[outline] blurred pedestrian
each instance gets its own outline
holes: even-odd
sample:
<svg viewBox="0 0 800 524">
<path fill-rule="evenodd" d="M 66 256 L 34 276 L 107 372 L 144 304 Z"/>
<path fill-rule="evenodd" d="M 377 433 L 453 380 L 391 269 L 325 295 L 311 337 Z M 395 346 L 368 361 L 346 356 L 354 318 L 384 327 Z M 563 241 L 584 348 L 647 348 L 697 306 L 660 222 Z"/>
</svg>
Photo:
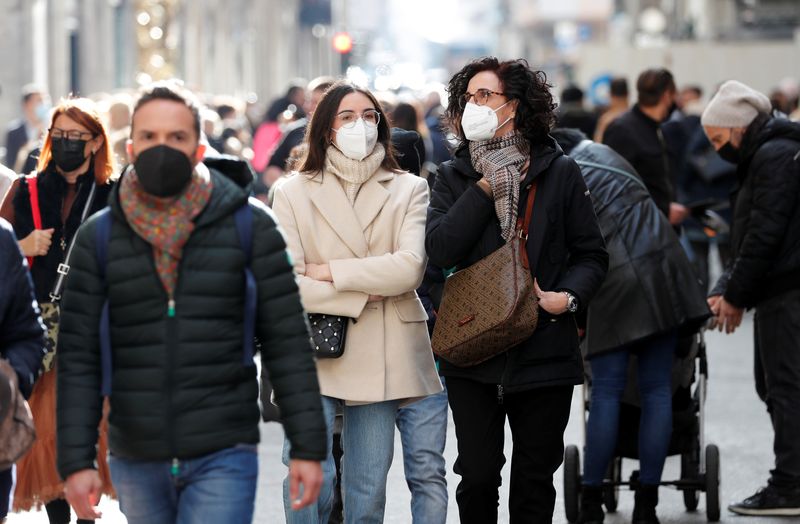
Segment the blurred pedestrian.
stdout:
<svg viewBox="0 0 800 524">
<path fill-rule="evenodd" d="M 110 397 L 110 470 L 127 523 L 221 522 L 250 523 L 253 516 L 257 480 L 259 428 L 258 387 L 252 344 L 254 334 L 260 340 L 262 365 L 268 369 L 284 416 L 284 428 L 293 445 L 290 473 L 294 508 L 310 504 L 316 497 L 321 479 L 320 459 L 324 458 L 324 430 L 319 393 L 302 306 L 277 222 L 265 208 L 248 200 L 253 173 L 243 162 L 232 159 L 207 160 L 211 168 L 200 162 L 206 148 L 200 144 L 200 112 L 193 96 L 174 83 L 158 83 L 147 87 L 134 108 L 129 152 L 132 163 L 110 195 L 108 209 L 88 222 L 77 235 L 72 274 L 66 285 L 59 345 L 58 468 L 66 483 L 66 493 L 79 518 L 98 518 L 97 493 L 104 486 L 92 462 L 102 395 Z M 245 280 L 251 281 L 257 296 L 245 293 Z"/>
<path fill-rule="evenodd" d="M 568 421 L 574 385 L 583 384 L 583 367 L 574 315 L 584 310 L 606 275 L 608 257 L 587 190 L 578 167 L 547 134 L 553 122 L 555 105 L 544 73 L 532 70 L 524 60 L 501 62 L 491 57 L 471 62 L 450 79 L 447 115 L 453 133 L 462 141 L 453 160 L 440 165 L 428 214 L 426 247 L 432 262 L 442 268 L 464 269 L 493 253 L 515 234 L 514 225 L 532 189 L 537 187 L 530 231 L 525 247 L 540 304 L 538 327 L 529 340 L 473 367 L 458 367 L 442 358 L 439 372 L 445 377 L 458 443 L 458 456 L 454 470 L 462 477 L 456 492 L 461 523 L 496 523 L 506 417 L 514 439 L 509 506 L 511 522 L 551 523 L 555 499 L 552 477 L 563 460 L 563 434 Z"/>
<path fill-rule="evenodd" d="M 586 109 L 584 105 L 584 92 L 577 85 L 569 85 L 561 92 L 560 103 L 557 113 L 557 126 L 564 128 L 575 128 L 580 130 L 589 136 L 593 136 L 597 126 L 597 116 L 592 112 Z"/>
<path fill-rule="evenodd" d="M 765 95 L 733 79 L 723 84 L 703 113 L 702 124 L 710 141 L 723 158 L 737 165 L 737 187 L 733 195 L 732 260 L 712 291 L 708 302 L 715 316 L 714 324 L 727 333 L 733 333 L 740 324 L 745 308 L 755 308 L 755 377 L 758 394 L 767 406 L 775 433 L 774 441 L 775 465 L 767 485 L 752 496 L 729 506 L 730 511 L 745 515 L 800 516 L 800 201 L 800 124 L 771 116 L 771 103 Z"/>
<path fill-rule="evenodd" d="M 22 98 L 23 118 L 9 123 L 6 138 L 6 154 L 4 164 L 16 172 L 28 172 L 23 170 L 28 154 L 39 145 L 40 138 L 46 131 L 46 127 L 50 118 L 51 105 L 50 98 L 44 87 L 34 84 L 28 84 L 22 88 Z"/>
<path fill-rule="evenodd" d="M 309 97 L 304 108 L 306 116 L 288 125 L 270 158 L 262 180 L 268 188 L 281 176 L 288 171 L 287 166 L 287 161 L 293 148 L 301 144 L 304 138 L 309 121 L 322 97 L 327 90 L 335 81 L 334 77 L 322 76 L 310 81 L 307 87 Z"/>
<path fill-rule="evenodd" d="M 637 80 L 638 99 L 636 104 L 628 111 L 614 120 L 608 127 L 603 136 L 603 142 L 625 158 L 642 178 L 657 206 L 669 219 L 673 227 L 679 224 L 689 215 L 689 210 L 677 202 L 673 178 L 674 160 L 671 156 L 660 125 L 668 118 L 674 109 L 676 86 L 672 75 L 667 69 L 648 69 L 641 73 Z"/>
<path fill-rule="evenodd" d="M 337 358 L 320 358 L 317 363 L 329 436 L 329 455 L 324 465 L 325 479 L 317 507 L 301 512 L 292 512 L 285 489 L 286 522 L 326 522 L 330 514 L 335 474 L 331 445 L 336 406 L 343 406 L 342 495 L 344 499 L 344 522 L 382 522 L 384 517 L 387 475 L 392 461 L 397 410 L 404 403 L 442 391 L 433 360 L 426 326 L 427 314 L 414 290 L 421 284 L 425 267 L 424 227 L 428 196 L 426 181 L 399 170 L 392 150 L 389 122 L 374 96 L 367 90 L 345 83 L 332 85 L 316 107 L 307 134 L 308 151 L 299 168 L 300 173 L 280 184 L 275 193 L 274 209 L 287 236 L 299 281 L 303 302 L 309 312 L 341 317 L 347 325 L 342 354 Z"/>
<path fill-rule="evenodd" d="M 629 93 L 627 79 L 624 77 L 616 77 L 611 80 L 609 89 L 610 91 L 610 102 L 608 107 L 598 120 L 597 126 L 594 135 L 594 142 L 602 143 L 604 133 L 609 124 L 629 109 Z"/>
<path fill-rule="evenodd" d="M 8 362 L 16 373 L 17 385 L 25 398 L 29 398 L 40 372 L 41 362 L 44 355 L 44 326 L 42 325 L 31 279 L 24 259 L 11 226 L 8 222 L 0 218 L 0 270 L 4 276 L 0 284 L 0 358 Z M 14 486 L 13 478 L 14 473 L 12 468 L 0 471 L 0 522 L 4 522 L 10 507 Z M 6 413 L 10 417 L 14 413 Z"/>
<path fill-rule="evenodd" d="M 641 464 L 632 520 L 633 524 L 656 524 L 659 485 L 672 434 L 672 401 L 671 374 L 677 339 L 697 332 L 710 315 L 705 299 L 705 289 L 701 287 L 675 232 L 664 215 L 658 210 L 639 176 L 626 160 L 607 146 L 591 142 L 580 130 L 556 129 L 552 133 L 565 152 L 578 163 L 592 199 L 609 254 L 609 273 L 589 306 L 585 345 L 592 376 L 591 407 L 588 419 L 579 524 L 598 524 L 603 522 L 603 481 L 617 447 L 620 415 L 620 402 L 626 387 L 629 357 L 637 356 L 637 381 L 641 403 L 638 456 Z"/>
<path fill-rule="evenodd" d="M 47 354 L 44 360 L 44 373 L 34 389 L 30 404 L 36 426 L 37 439 L 30 453 L 18 463 L 18 479 L 14 503 L 15 511 L 26 511 L 44 504 L 51 524 L 70 522 L 70 507 L 64 499 L 64 485 L 53 460 L 56 453 L 56 396 L 57 369 L 55 358 L 60 327 L 59 300 L 64 287 L 61 274 L 71 263 L 69 254 L 78 228 L 87 217 L 104 207 L 112 186 L 112 176 L 115 169 L 107 132 L 94 103 L 87 99 L 78 98 L 63 101 L 53 110 L 50 127 L 38 158 L 37 172 L 28 177 L 19 177 L 1 206 L 0 215 L 12 223 L 23 252 L 29 259 L 31 274 L 47 331 L 46 336 Z M 102 429 L 97 452 L 97 420 L 90 460 L 96 460 L 104 479 L 109 479 L 106 461 L 106 432 Z M 106 482 L 104 493 L 113 494 L 110 482 Z"/>
</svg>

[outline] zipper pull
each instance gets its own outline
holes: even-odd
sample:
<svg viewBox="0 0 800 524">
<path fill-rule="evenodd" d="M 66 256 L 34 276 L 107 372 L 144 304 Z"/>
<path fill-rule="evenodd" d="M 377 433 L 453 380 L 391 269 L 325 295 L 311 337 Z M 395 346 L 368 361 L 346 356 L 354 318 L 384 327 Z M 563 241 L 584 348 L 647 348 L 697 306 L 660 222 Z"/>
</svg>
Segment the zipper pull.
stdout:
<svg viewBox="0 0 800 524">
<path fill-rule="evenodd" d="M 167 311 L 168 317 L 172 318 L 175 317 L 175 300 L 171 298 L 168 301 L 168 309 Z"/>
<path fill-rule="evenodd" d="M 498 404 L 503 404 L 504 389 L 502 385 L 498 385 L 497 388 L 497 394 Z"/>
<path fill-rule="evenodd" d="M 170 471 L 173 476 L 177 476 L 180 472 L 180 464 L 179 459 L 173 457 Z"/>
</svg>

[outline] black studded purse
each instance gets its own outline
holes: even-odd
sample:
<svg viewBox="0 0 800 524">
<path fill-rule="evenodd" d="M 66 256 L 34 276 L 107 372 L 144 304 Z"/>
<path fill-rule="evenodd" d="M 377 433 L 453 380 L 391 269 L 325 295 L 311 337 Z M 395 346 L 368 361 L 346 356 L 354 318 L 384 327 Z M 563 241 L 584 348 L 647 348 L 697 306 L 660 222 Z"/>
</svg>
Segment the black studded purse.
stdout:
<svg viewBox="0 0 800 524">
<path fill-rule="evenodd" d="M 309 313 L 308 316 L 311 332 L 311 337 L 312 347 L 317 358 L 338 358 L 343 354 L 345 346 L 345 338 L 348 324 L 351 319 L 348 317 L 315 313 Z"/>
</svg>

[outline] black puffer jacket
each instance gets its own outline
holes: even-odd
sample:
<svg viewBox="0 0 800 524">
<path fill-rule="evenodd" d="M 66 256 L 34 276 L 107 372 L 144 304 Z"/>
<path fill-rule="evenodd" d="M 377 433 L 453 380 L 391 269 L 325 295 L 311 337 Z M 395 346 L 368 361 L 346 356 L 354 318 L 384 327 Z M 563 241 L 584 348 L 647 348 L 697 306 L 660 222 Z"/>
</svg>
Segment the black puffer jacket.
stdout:
<svg viewBox="0 0 800 524">
<path fill-rule="evenodd" d="M 108 295 L 113 365 L 109 436 L 111 452 L 122 457 L 147 460 L 196 457 L 240 444 L 259 442 L 256 367 L 243 365 L 244 253 L 237 235 L 234 212 L 247 202 L 251 173 L 231 162 L 215 161 L 228 169 L 225 173 L 212 169 L 213 191 L 208 205 L 195 220 L 196 226 L 183 251 L 175 297 L 175 317 L 167 316 L 167 297 L 154 268 L 152 247 L 129 227 L 119 205 L 117 189 L 110 198 L 113 220 L 106 272 L 107 290 L 98 273 L 95 246 L 96 216 L 89 220 L 78 234 L 71 271 L 63 299 L 58 356 L 58 469 L 63 478 L 80 469 L 92 468 L 102 404 L 98 329 L 101 306 Z M 262 364 L 268 368 L 278 403 L 283 407 L 283 425 L 292 445 L 292 458 L 322 460 L 326 453 L 326 434 L 316 373 L 307 326 L 284 240 L 270 211 L 253 203 L 253 257 L 251 266 L 258 286 L 256 333 L 262 344 Z"/>
<path fill-rule="evenodd" d="M 601 285 L 607 269 L 608 257 L 588 192 L 578 167 L 552 139 L 531 147 L 531 164 L 521 189 L 520 206 L 524 206 L 530 185 L 536 179 L 538 186 L 528 240 L 526 246 L 533 274 L 542 289 L 548 291 L 568 290 L 577 297 L 581 308 L 585 308 Z M 426 248 L 431 262 L 443 268 L 464 268 L 487 256 L 504 244 L 493 201 L 475 183 L 483 176 L 473 168 L 468 147 L 457 149 L 454 160 L 441 164 L 432 193 L 426 230 Z M 531 338 L 516 347 L 477 366 L 460 368 L 442 360 L 440 369 L 443 376 L 456 376 L 503 387 L 498 391 L 512 392 L 541 386 L 572 385 L 583 383 L 583 368 L 575 319 L 571 314 L 552 316 L 540 309 L 539 325 Z"/>
<path fill-rule="evenodd" d="M 667 219 L 657 208 L 640 178 L 628 162 L 607 146 L 583 140 L 568 153 L 579 165 L 592 198 L 609 255 L 609 269 L 604 283 L 593 299 L 588 312 L 586 341 L 588 357 L 621 348 L 628 344 L 673 331 L 686 334 L 695 332 L 710 315 L 704 292 L 674 231 Z"/>
<path fill-rule="evenodd" d="M 61 240 L 63 236 L 65 249 L 68 246 L 80 225 L 80 219 L 87 201 L 94 175 L 92 169 L 77 179 L 77 193 L 66 221 L 62 224 L 61 213 L 68 182 L 56 171 L 54 162 L 50 162 L 46 170 L 37 174 L 37 183 L 40 209 L 43 229 L 53 228 L 52 244 L 47 254 L 43 256 L 35 257 L 31 271 L 38 302 L 51 302 L 50 293 L 58 277 L 57 268 L 64 260 L 66 251 L 61 249 Z M 20 177 L 17 190 L 13 200 L 14 210 L 14 229 L 19 240 L 27 237 L 34 229 L 29 190 L 24 178 Z M 89 216 L 107 206 L 112 183 L 102 185 L 97 185 Z"/>
<path fill-rule="evenodd" d="M 38 377 L 44 352 L 44 327 L 40 320 L 38 306 L 33 297 L 33 287 L 29 272 L 16 239 L 9 223 L 0 218 L 0 266 L 3 276 L 0 280 L 0 358 L 7 359 L 18 375 L 20 389 L 26 398 L 30 396 L 34 382 Z"/>
<path fill-rule="evenodd" d="M 732 262 L 713 290 L 712 295 L 723 294 L 727 301 L 738 307 L 753 307 L 762 301 L 800 287 L 800 124 L 761 114 L 747 129 L 741 147 L 741 160 L 737 169 L 737 184 L 732 195 L 734 214 L 732 229 Z"/>
</svg>

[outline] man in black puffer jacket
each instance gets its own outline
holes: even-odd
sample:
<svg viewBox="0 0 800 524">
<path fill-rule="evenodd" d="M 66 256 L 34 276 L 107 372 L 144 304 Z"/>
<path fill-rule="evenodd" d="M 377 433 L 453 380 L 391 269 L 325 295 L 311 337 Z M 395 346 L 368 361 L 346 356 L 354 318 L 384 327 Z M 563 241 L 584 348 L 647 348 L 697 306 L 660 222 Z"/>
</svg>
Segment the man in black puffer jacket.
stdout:
<svg viewBox="0 0 800 524">
<path fill-rule="evenodd" d="M 722 85 L 702 116 L 702 123 L 711 143 L 724 159 L 737 164 L 737 185 L 733 194 L 732 261 L 712 292 L 709 301 L 717 325 L 731 334 L 739 325 L 745 308 L 755 308 L 756 387 L 760 397 L 766 402 L 775 432 L 774 448 L 776 459 L 768 486 L 741 502 L 728 506 L 732 512 L 748 515 L 800 516 L 800 124 L 769 116 L 771 105 L 766 96 L 737 81 L 729 81 Z"/>
<path fill-rule="evenodd" d="M 150 522 L 211 522 L 250 523 L 254 509 L 259 433 L 258 386 L 254 362 L 247 354 L 245 283 L 246 255 L 239 237 L 234 213 L 247 204 L 253 174 L 243 162 L 219 160 L 200 163 L 205 149 L 199 142 L 199 111 L 191 96 L 173 84 L 156 84 L 145 91 L 134 109 L 130 152 L 133 162 L 110 197 L 111 220 L 105 267 L 98 265 L 102 214 L 94 215 L 78 233 L 63 301 L 58 356 L 58 470 L 66 482 L 66 496 L 80 518 L 99 518 L 95 504 L 100 480 L 93 463 L 98 424 L 102 413 L 101 382 L 110 377 L 102 371 L 103 348 L 109 345 L 112 358 L 109 425 L 110 469 L 122 510 L 131 524 Z M 248 211 L 252 213 L 252 257 L 250 265 L 257 289 L 254 329 L 283 414 L 283 424 L 292 447 L 290 468 L 293 508 L 309 505 L 317 496 L 322 475 L 319 462 L 326 454 L 326 431 L 307 325 L 284 241 L 272 213 L 250 200 Z M 107 299 L 110 322 L 99 320 Z M 105 346 L 101 326 L 109 326 Z M 298 482 L 304 485 L 302 501 L 298 496 Z"/>
</svg>

